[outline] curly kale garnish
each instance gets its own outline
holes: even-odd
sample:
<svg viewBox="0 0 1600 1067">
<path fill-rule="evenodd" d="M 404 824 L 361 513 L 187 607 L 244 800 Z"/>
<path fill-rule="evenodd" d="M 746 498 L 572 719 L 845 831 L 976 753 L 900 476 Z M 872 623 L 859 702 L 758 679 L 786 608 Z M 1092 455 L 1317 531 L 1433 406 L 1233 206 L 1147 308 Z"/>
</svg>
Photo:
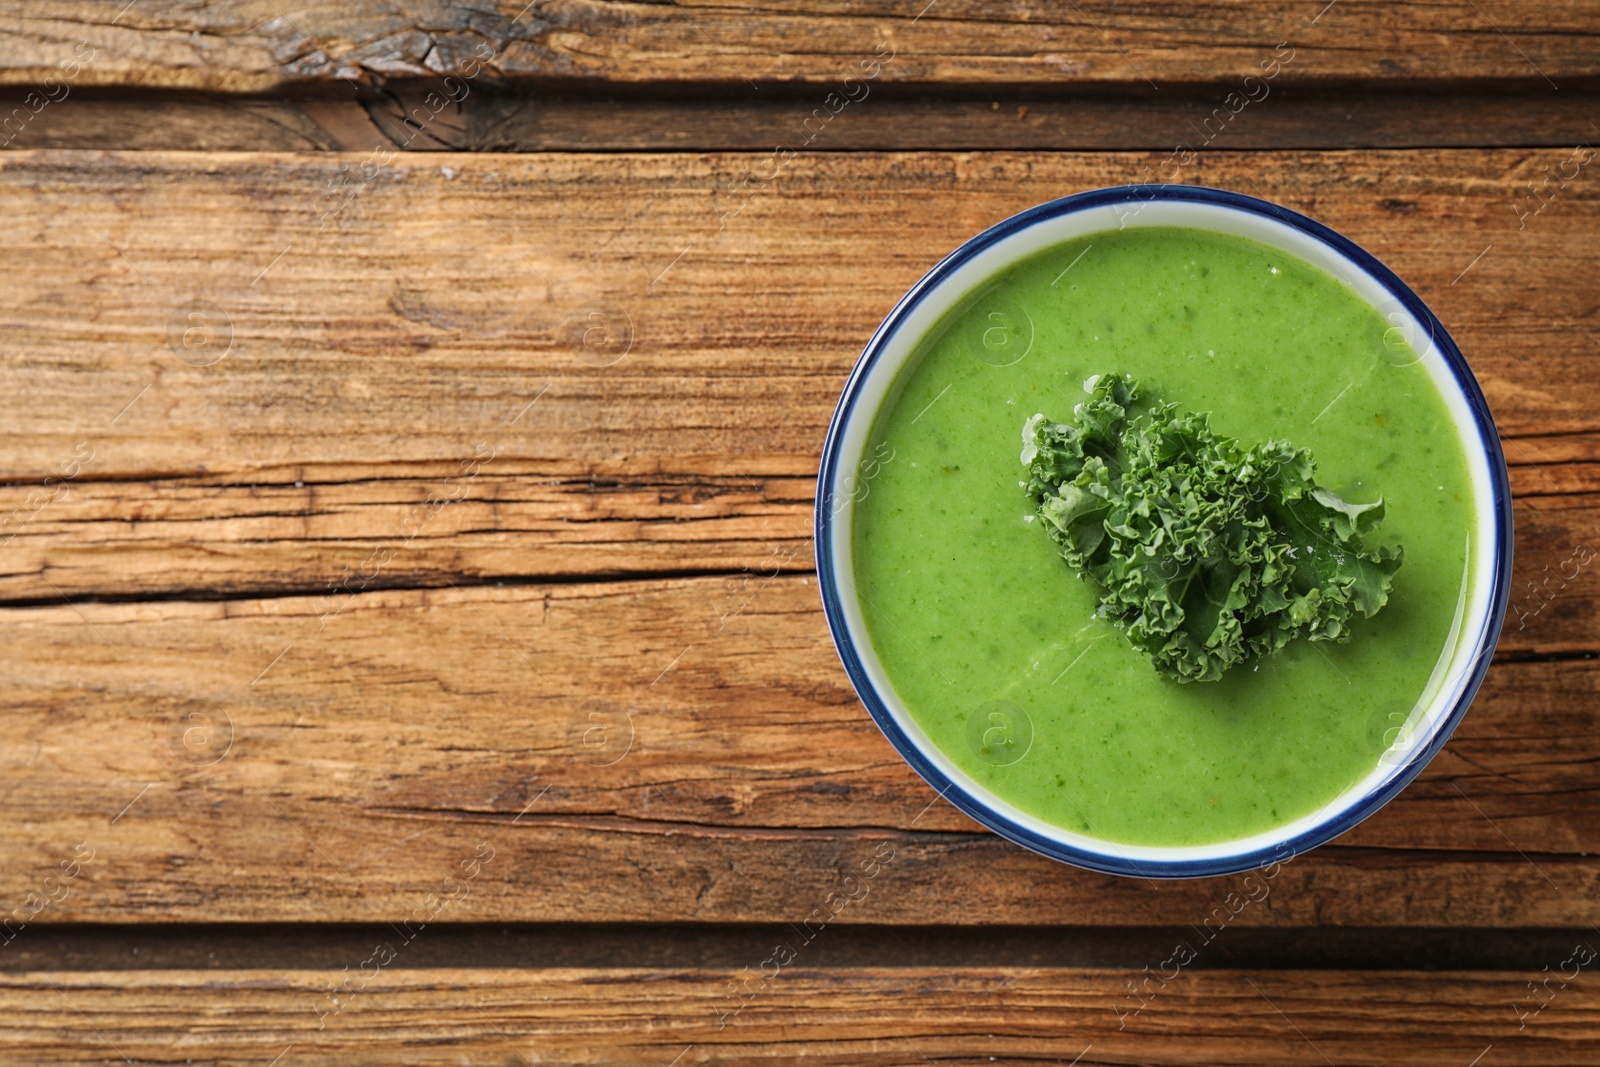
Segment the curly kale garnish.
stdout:
<svg viewBox="0 0 1600 1067">
<path fill-rule="evenodd" d="M 1361 538 L 1383 520 L 1384 503 L 1352 504 L 1313 482 L 1314 464 L 1309 452 L 1275 440 L 1249 448 L 1213 432 L 1205 414 L 1179 414 L 1175 405 L 1145 404 L 1137 381 L 1100 375 L 1069 423 L 1053 423 L 1037 414 L 1024 424 L 1021 461 L 1028 469 L 1027 491 L 1037 501 L 1039 517 L 1069 564 L 1103 588 L 1098 614 L 1117 623 L 1163 674 L 1181 682 L 1218 680 L 1229 667 L 1266 655 L 1302 635 L 1312 641 L 1347 640 L 1353 614 L 1370 617 L 1383 607 L 1403 555 L 1399 546 L 1366 547 Z"/>
</svg>

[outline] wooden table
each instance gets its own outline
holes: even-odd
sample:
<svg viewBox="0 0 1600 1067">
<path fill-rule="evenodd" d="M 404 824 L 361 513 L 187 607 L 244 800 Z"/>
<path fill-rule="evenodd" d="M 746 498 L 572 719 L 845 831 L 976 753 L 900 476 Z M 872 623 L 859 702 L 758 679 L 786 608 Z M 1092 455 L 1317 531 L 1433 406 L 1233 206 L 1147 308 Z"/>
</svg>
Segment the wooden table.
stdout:
<svg viewBox="0 0 1600 1067">
<path fill-rule="evenodd" d="M 1138 1063 L 1502 1065 L 1600 1062 L 1600 771 L 1600 587 L 1591 560 L 1600 536 L 1600 3 L 1589 0 L 1200 0 L 1185 3 L 877 0 L 732 6 L 557 0 L 493 5 L 42 0 L 0 11 L 0 215 L 5 225 L 0 631 L 5 642 L 0 1057 L 9 1062 L 701 1064 Z M 1042 860 L 982 830 L 932 794 L 876 731 L 842 675 L 820 612 L 808 533 L 818 450 L 840 386 L 869 332 L 919 274 L 969 235 L 1025 206 L 1092 187 L 1153 178 L 1242 190 L 1311 214 L 1373 250 L 1420 292 L 1460 341 L 1493 405 L 1512 468 L 1518 539 L 1513 611 L 1483 691 L 1449 747 L 1401 797 L 1349 835 L 1278 870 L 1265 897 L 1240 906 L 1240 878 L 1164 883 L 1098 876 Z"/>
</svg>

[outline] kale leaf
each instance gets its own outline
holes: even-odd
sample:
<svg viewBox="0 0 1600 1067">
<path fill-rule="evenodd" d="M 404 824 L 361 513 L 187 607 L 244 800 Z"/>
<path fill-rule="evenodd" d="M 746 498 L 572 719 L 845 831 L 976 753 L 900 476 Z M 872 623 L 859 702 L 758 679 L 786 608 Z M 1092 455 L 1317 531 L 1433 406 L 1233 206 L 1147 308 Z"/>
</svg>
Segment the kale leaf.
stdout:
<svg viewBox="0 0 1600 1067">
<path fill-rule="evenodd" d="M 1027 420 L 1022 432 L 1026 484 L 1044 526 L 1069 564 L 1104 590 L 1097 614 L 1116 623 L 1163 674 L 1180 682 L 1218 680 L 1229 667 L 1270 654 L 1294 639 L 1345 641 L 1353 615 L 1371 616 L 1384 606 L 1403 554 L 1399 546 L 1366 546 L 1361 538 L 1384 518 L 1383 501 L 1355 505 L 1313 482 L 1314 463 L 1309 452 L 1275 440 L 1249 448 L 1213 432 L 1207 414 L 1180 414 L 1176 406 L 1146 400 L 1137 381 L 1104 374 L 1087 382 L 1090 393 L 1069 423 L 1051 423 L 1042 413 Z"/>
</svg>

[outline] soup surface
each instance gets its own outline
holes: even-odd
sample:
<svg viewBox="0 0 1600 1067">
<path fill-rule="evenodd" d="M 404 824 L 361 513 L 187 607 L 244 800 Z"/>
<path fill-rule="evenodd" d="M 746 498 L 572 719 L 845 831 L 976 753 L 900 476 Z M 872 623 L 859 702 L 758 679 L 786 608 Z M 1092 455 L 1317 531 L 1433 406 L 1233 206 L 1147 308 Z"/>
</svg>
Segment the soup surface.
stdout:
<svg viewBox="0 0 1600 1067">
<path fill-rule="evenodd" d="M 1049 823 L 1116 843 L 1195 846 L 1259 833 L 1311 813 L 1371 772 L 1428 686 L 1458 613 L 1475 511 L 1469 469 L 1443 398 L 1399 331 L 1332 276 L 1304 261 L 1245 239 L 1182 228 L 1144 227 L 1096 234 L 1048 249 L 1014 266 L 970 294 L 924 338 L 881 409 L 852 488 L 854 577 L 873 646 L 904 706 L 944 754 L 998 796 Z M 1368 543 L 1399 543 L 1405 551 L 1387 606 L 1371 619 L 1355 619 L 1349 643 L 1295 641 L 1278 653 L 1212 681 L 1181 684 L 1160 675 L 1110 622 L 1094 617 L 1100 590 L 1073 573 L 1037 521 L 1021 485 L 1021 425 L 1034 413 L 1067 422 L 1091 374 L 1129 374 L 1185 409 L 1210 413 L 1214 429 L 1248 445 L 1273 437 L 1313 451 L 1318 483 L 1357 503 L 1384 497 L 1387 517 Z"/>
</svg>

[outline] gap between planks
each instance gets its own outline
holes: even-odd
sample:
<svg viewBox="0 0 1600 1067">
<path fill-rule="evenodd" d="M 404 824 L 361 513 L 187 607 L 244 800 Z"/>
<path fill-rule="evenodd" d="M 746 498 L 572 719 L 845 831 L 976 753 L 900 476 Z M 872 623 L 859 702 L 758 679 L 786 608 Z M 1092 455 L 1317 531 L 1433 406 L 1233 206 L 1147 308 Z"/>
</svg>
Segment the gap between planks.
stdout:
<svg viewBox="0 0 1600 1067">
<path fill-rule="evenodd" d="M 1398 95 L 1392 87 L 1285 86 L 1235 112 L 1226 106 L 1233 85 L 1172 85 L 1160 93 L 1120 91 L 1049 93 L 967 87 L 933 94 L 888 87 L 815 127 L 822 91 L 782 85 L 741 93 L 718 89 L 642 94 L 613 86 L 599 91 L 485 88 L 434 115 L 427 104 L 437 90 L 431 82 L 400 82 L 360 97 L 299 96 L 239 98 L 220 94 L 85 90 L 20 127 L 0 128 L 0 149 L 29 149 L 369 152 L 379 148 L 421 152 L 647 152 L 771 151 L 775 143 L 798 144 L 805 151 L 899 151 L 1136 150 L 1169 151 L 1179 144 L 1200 150 L 1471 148 L 1568 146 L 1591 141 L 1600 92 L 1580 83 L 1556 94 L 1543 84 L 1502 83 L 1428 87 Z"/>
<path fill-rule="evenodd" d="M 0 956 L 0 973 L 194 969 L 215 971 L 338 968 L 395 932 L 389 923 L 303 923 L 35 924 Z M 401 968 L 738 968 L 749 962 L 751 953 L 795 933 L 788 923 L 443 923 L 433 924 L 396 965 Z M 1527 971 L 1535 972 L 1595 933 L 1587 927 L 1512 930 L 1358 927 L 1299 927 L 1276 929 L 1239 927 L 1209 943 L 1196 968 Z M 838 924 L 808 949 L 807 966 L 820 968 L 875 967 L 914 968 L 959 962 L 970 967 L 1141 968 L 1182 940 L 1197 938 L 1188 926 L 894 926 Z"/>
</svg>

